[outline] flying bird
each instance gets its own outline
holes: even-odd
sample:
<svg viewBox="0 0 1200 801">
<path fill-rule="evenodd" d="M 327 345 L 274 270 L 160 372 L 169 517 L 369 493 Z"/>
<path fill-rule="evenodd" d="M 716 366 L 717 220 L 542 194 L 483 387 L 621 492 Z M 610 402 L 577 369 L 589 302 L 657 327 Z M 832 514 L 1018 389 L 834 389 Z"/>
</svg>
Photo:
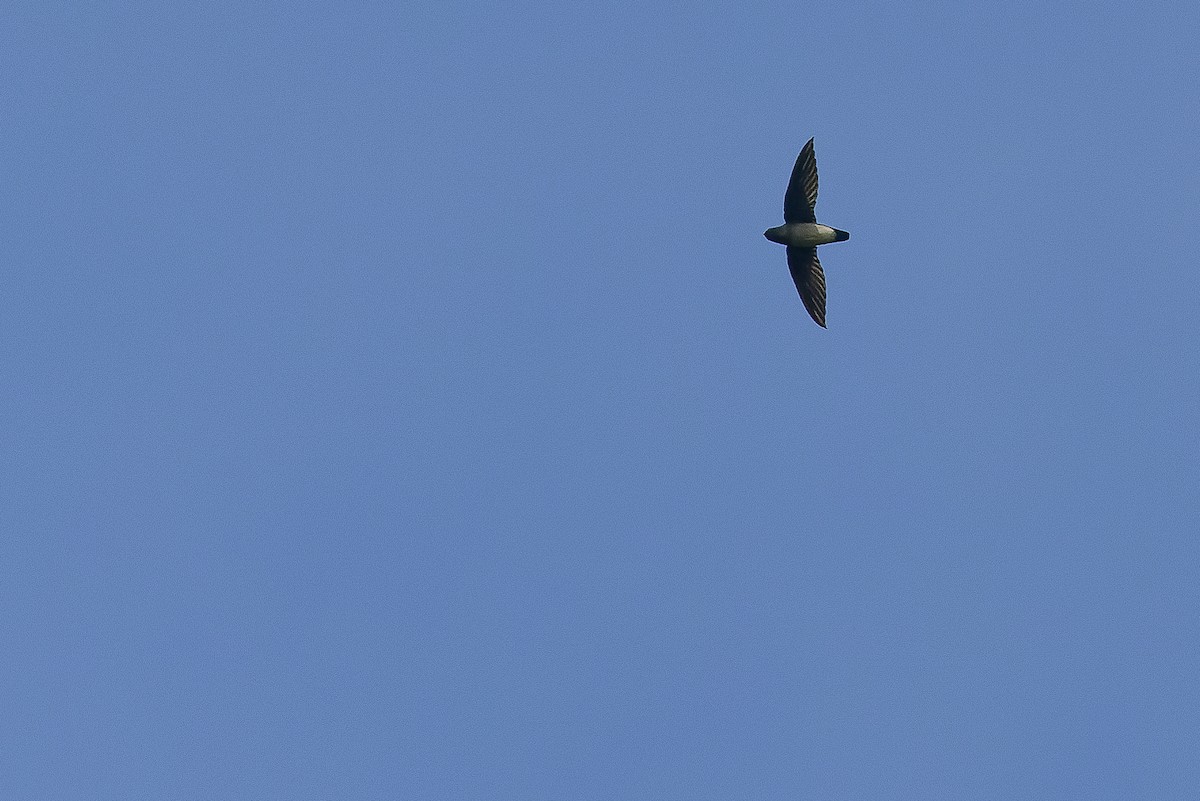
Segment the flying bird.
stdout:
<svg viewBox="0 0 1200 801">
<path fill-rule="evenodd" d="M 818 325 L 825 327 L 826 287 L 823 271 L 816 252 L 817 245 L 849 240 L 850 233 L 817 223 L 814 210 L 818 192 L 818 179 L 813 143 L 811 138 L 804 146 L 795 163 L 784 199 L 784 225 L 771 228 L 763 233 L 769 241 L 785 245 L 788 267 L 806 310 Z"/>
</svg>

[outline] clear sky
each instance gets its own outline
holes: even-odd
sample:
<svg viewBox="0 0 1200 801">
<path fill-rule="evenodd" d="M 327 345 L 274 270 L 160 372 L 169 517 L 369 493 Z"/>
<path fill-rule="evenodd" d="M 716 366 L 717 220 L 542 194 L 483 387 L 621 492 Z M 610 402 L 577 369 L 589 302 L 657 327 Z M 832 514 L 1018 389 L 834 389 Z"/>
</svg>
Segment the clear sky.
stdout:
<svg viewBox="0 0 1200 801">
<path fill-rule="evenodd" d="M 0 341 L 4 380 L 0 384 L 0 797 L 8 799 L 345 799 L 610 801 L 1200 798 L 1200 335 L 1199 8 L 1183 3 L 530 3 L 8 3 L 0 20 Z M 853 235 L 821 250 L 828 281 L 828 331 L 808 319 L 767 228 L 779 224 L 791 162 L 812 135 L 822 178 L 818 218 Z"/>
</svg>

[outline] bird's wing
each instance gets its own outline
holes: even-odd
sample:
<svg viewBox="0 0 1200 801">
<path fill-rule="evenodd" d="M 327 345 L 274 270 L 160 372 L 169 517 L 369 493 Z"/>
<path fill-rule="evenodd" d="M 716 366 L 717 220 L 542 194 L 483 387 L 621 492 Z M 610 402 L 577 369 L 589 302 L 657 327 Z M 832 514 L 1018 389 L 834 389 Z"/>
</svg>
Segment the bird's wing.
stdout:
<svg viewBox="0 0 1200 801">
<path fill-rule="evenodd" d="M 826 301 L 826 286 L 823 271 L 817 255 L 816 248 L 787 247 L 786 251 L 788 266 L 797 289 L 807 311 L 818 325 L 825 327 Z"/>
<path fill-rule="evenodd" d="M 802 149 L 795 163 L 784 200 L 784 219 L 786 223 L 815 223 L 814 208 L 817 200 L 818 190 L 818 178 L 813 141 L 811 138 Z"/>
</svg>

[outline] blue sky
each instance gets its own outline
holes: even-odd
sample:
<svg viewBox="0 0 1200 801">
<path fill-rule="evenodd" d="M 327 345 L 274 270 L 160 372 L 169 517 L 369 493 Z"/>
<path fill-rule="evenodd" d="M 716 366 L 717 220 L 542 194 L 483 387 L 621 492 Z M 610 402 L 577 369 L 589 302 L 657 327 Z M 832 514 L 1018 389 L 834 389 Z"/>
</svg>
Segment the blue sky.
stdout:
<svg viewBox="0 0 1200 801">
<path fill-rule="evenodd" d="M 1193 799 L 1200 796 L 1200 500 L 1197 172 L 1200 13 L 1194 4 L 1038 4 L 530 3 L 10 4 L 0 21 L 1 354 L 0 537 L 3 798 L 222 799 Z M 854 235 L 821 251 L 830 289 L 827 332 L 808 320 L 767 227 L 778 224 L 791 161 L 812 135 L 822 176 L 819 218 Z"/>
</svg>

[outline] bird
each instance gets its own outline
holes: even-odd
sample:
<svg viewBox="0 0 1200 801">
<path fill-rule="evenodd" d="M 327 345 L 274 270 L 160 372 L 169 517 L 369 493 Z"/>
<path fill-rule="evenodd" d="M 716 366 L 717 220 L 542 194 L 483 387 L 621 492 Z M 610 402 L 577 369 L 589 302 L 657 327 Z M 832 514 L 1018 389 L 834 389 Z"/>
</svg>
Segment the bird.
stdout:
<svg viewBox="0 0 1200 801">
<path fill-rule="evenodd" d="M 784 224 L 766 230 L 763 235 L 772 242 L 785 245 L 788 266 L 804 306 L 814 321 L 822 327 L 826 328 L 826 282 L 816 250 L 818 245 L 846 241 L 851 237 L 848 232 L 817 223 L 814 210 L 818 192 L 818 179 L 814 148 L 814 140 L 810 138 L 797 157 L 784 198 Z"/>
</svg>

